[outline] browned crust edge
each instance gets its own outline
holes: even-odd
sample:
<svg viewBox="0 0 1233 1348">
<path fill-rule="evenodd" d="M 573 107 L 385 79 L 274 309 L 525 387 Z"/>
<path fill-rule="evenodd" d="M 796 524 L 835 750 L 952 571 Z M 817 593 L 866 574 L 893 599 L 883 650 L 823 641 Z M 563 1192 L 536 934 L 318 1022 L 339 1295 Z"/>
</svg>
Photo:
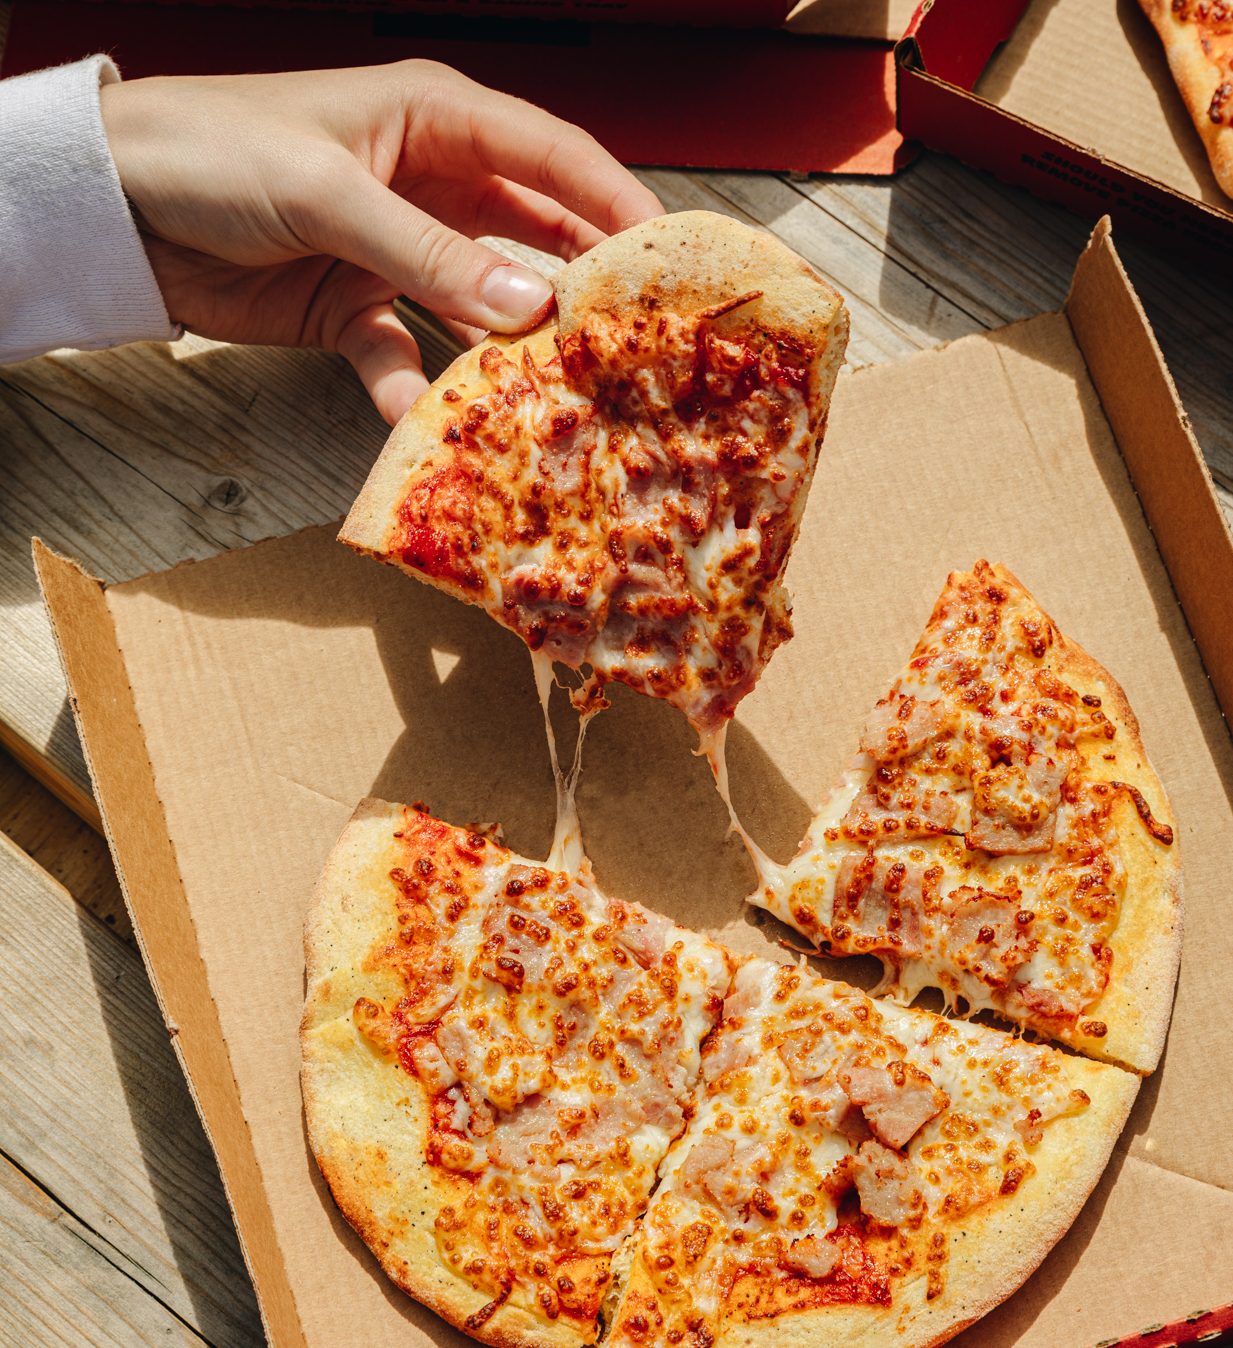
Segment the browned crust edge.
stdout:
<svg viewBox="0 0 1233 1348">
<path fill-rule="evenodd" d="M 428 1164 L 423 1153 L 428 1101 L 419 1084 L 400 1072 L 395 1091 L 404 1110 L 397 1129 L 406 1144 L 395 1154 L 387 1136 L 378 1160 L 401 1174 L 400 1196 L 408 1211 L 420 1211 L 425 1224 L 410 1223 L 411 1238 L 401 1254 L 393 1248 L 395 1232 L 378 1214 L 375 1191 L 364 1179 L 374 1165 L 370 1118 L 346 1098 L 348 1075 L 331 1072 L 341 1055 L 349 1064 L 371 1062 L 370 1083 L 377 1089 L 363 1099 L 366 1105 L 377 1099 L 386 1083 L 381 1060 L 351 1040 L 359 1037 L 345 1008 L 358 988 L 348 986 L 348 955 L 359 947 L 368 948 L 390 925 L 373 923 L 383 899 L 369 895 L 366 913 L 364 887 L 392 860 L 393 832 L 402 818 L 404 806 L 367 798 L 357 808 L 331 852 L 316 886 L 305 925 L 306 1001 L 300 1028 L 302 1094 L 309 1145 L 338 1209 L 393 1283 L 463 1333 L 499 1348 L 575 1348 L 593 1341 L 567 1324 L 547 1322 L 519 1307 L 503 1305 L 477 1330 L 464 1323 L 492 1299 L 451 1272 L 439 1258 L 433 1226 L 436 1211 L 452 1192 Z M 330 953 L 341 946 L 341 960 Z M 346 912 L 353 900 L 357 911 Z"/>
<path fill-rule="evenodd" d="M 1148 836 L 1131 802 L 1122 797 L 1115 807 L 1115 818 L 1127 872 L 1127 891 L 1110 942 L 1114 957 L 1109 983 L 1100 999 L 1083 1013 L 1081 1021 L 1101 1020 L 1109 1027 L 1105 1037 L 1093 1038 L 1077 1029 L 1057 1039 L 1087 1055 L 1147 1075 L 1157 1067 L 1167 1036 L 1182 951 L 1184 917 L 1183 884 L 1178 831 L 1168 798 L 1144 748 L 1139 722 L 1120 684 L 1096 659 L 1063 633 L 1029 589 L 1007 568 L 995 563 L 992 570 L 1001 581 L 1015 588 L 1048 618 L 1055 635 L 1056 667 L 1066 681 L 1101 696 L 1102 710 L 1116 726 L 1120 775 L 1130 776 L 1146 798 L 1156 820 L 1173 828 L 1174 843 L 1166 847 Z M 1111 777 L 1098 757 L 1085 757 L 1084 768 L 1103 780 Z"/>
</svg>

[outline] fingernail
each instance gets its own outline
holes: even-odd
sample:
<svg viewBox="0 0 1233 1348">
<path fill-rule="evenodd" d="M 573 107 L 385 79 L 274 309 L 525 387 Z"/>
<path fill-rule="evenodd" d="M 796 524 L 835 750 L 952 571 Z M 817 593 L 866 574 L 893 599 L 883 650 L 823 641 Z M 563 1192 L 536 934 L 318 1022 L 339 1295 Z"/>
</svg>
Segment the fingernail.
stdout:
<svg viewBox="0 0 1233 1348">
<path fill-rule="evenodd" d="M 481 300 L 494 313 L 514 323 L 527 325 L 548 306 L 553 297 L 552 287 L 545 278 L 533 270 L 514 264 L 497 266 L 484 277 L 481 289 Z"/>
</svg>

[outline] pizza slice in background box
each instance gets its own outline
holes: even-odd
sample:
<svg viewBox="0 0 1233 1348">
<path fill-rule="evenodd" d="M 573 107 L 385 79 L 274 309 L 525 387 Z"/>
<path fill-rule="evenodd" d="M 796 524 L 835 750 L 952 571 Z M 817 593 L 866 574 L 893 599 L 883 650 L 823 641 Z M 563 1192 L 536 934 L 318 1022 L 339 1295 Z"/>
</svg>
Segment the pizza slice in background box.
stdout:
<svg viewBox="0 0 1233 1348">
<path fill-rule="evenodd" d="M 780 861 L 791 856 L 812 812 L 851 753 L 853 734 L 918 636 L 942 577 L 982 556 L 999 559 L 1047 604 L 1051 617 L 1121 681 L 1175 817 L 1187 884 L 1187 939 L 1170 1033 L 1160 1067 L 1146 1080 L 1093 1195 L 1036 1274 L 978 1325 L 971 1348 L 1087 1346 L 1226 1302 L 1233 1277 L 1227 972 L 1233 953 L 1225 896 L 1233 837 L 1233 742 L 1220 708 L 1233 711 L 1233 646 L 1226 614 L 1233 587 L 1233 545 L 1151 333 L 1103 226 L 1079 265 L 1064 309 L 839 379 L 827 439 L 788 574 L 796 628 L 734 717 L 729 744 L 734 800 L 752 833 Z M 459 1333 L 392 1286 L 336 1207 L 313 1158 L 301 1103 L 298 1028 L 305 1000 L 304 920 L 327 855 L 362 797 L 424 801 L 440 819 L 502 822 L 510 851 L 543 858 L 553 837 L 553 787 L 541 716 L 520 639 L 474 608 L 349 552 L 329 525 L 109 587 L 40 547 L 36 555 L 98 800 L 151 976 L 217 1156 L 272 1343 L 462 1345 Z M 754 878 L 684 719 L 674 708 L 619 687 L 589 732 L 579 805 L 597 884 L 620 903 L 640 903 L 740 955 L 763 953 L 782 928 L 757 925 L 744 902 Z M 822 966 L 825 976 L 852 983 L 864 977 L 856 959 Z M 1221 1323 L 1207 1315 L 1178 1334 L 1195 1340 Z"/>
</svg>

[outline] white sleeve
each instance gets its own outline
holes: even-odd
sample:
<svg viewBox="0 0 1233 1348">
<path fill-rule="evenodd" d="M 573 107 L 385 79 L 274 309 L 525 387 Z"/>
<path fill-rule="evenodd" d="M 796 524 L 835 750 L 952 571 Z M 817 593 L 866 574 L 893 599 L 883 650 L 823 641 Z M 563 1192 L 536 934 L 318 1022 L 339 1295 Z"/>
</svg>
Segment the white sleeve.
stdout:
<svg viewBox="0 0 1233 1348">
<path fill-rule="evenodd" d="M 114 64 L 103 55 L 72 64 L 0 81 L 0 333 L 0 363 L 18 361 L 58 347 L 99 348 L 136 340 L 169 340 L 181 335 L 169 316 L 127 204 L 107 142 L 100 109 L 99 87 L 120 78 Z"/>
</svg>

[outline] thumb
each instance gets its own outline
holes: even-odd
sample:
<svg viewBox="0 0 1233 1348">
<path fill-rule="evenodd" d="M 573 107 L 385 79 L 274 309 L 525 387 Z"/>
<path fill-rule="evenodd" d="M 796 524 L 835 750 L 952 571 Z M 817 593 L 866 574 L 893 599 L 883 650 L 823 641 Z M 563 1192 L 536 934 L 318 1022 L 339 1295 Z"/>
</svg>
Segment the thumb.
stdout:
<svg viewBox="0 0 1233 1348">
<path fill-rule="evenodd" d="M 466 238 L 391 191 L 357 164 L 331 197 L 330 214 L 309 241 L 314 248 L 369 270 L 438 315 L 487 330 L 507 333 L 523 331 L 548 316 L 555 300 L 550 282 L 539 273 Z"/>
</svg>

